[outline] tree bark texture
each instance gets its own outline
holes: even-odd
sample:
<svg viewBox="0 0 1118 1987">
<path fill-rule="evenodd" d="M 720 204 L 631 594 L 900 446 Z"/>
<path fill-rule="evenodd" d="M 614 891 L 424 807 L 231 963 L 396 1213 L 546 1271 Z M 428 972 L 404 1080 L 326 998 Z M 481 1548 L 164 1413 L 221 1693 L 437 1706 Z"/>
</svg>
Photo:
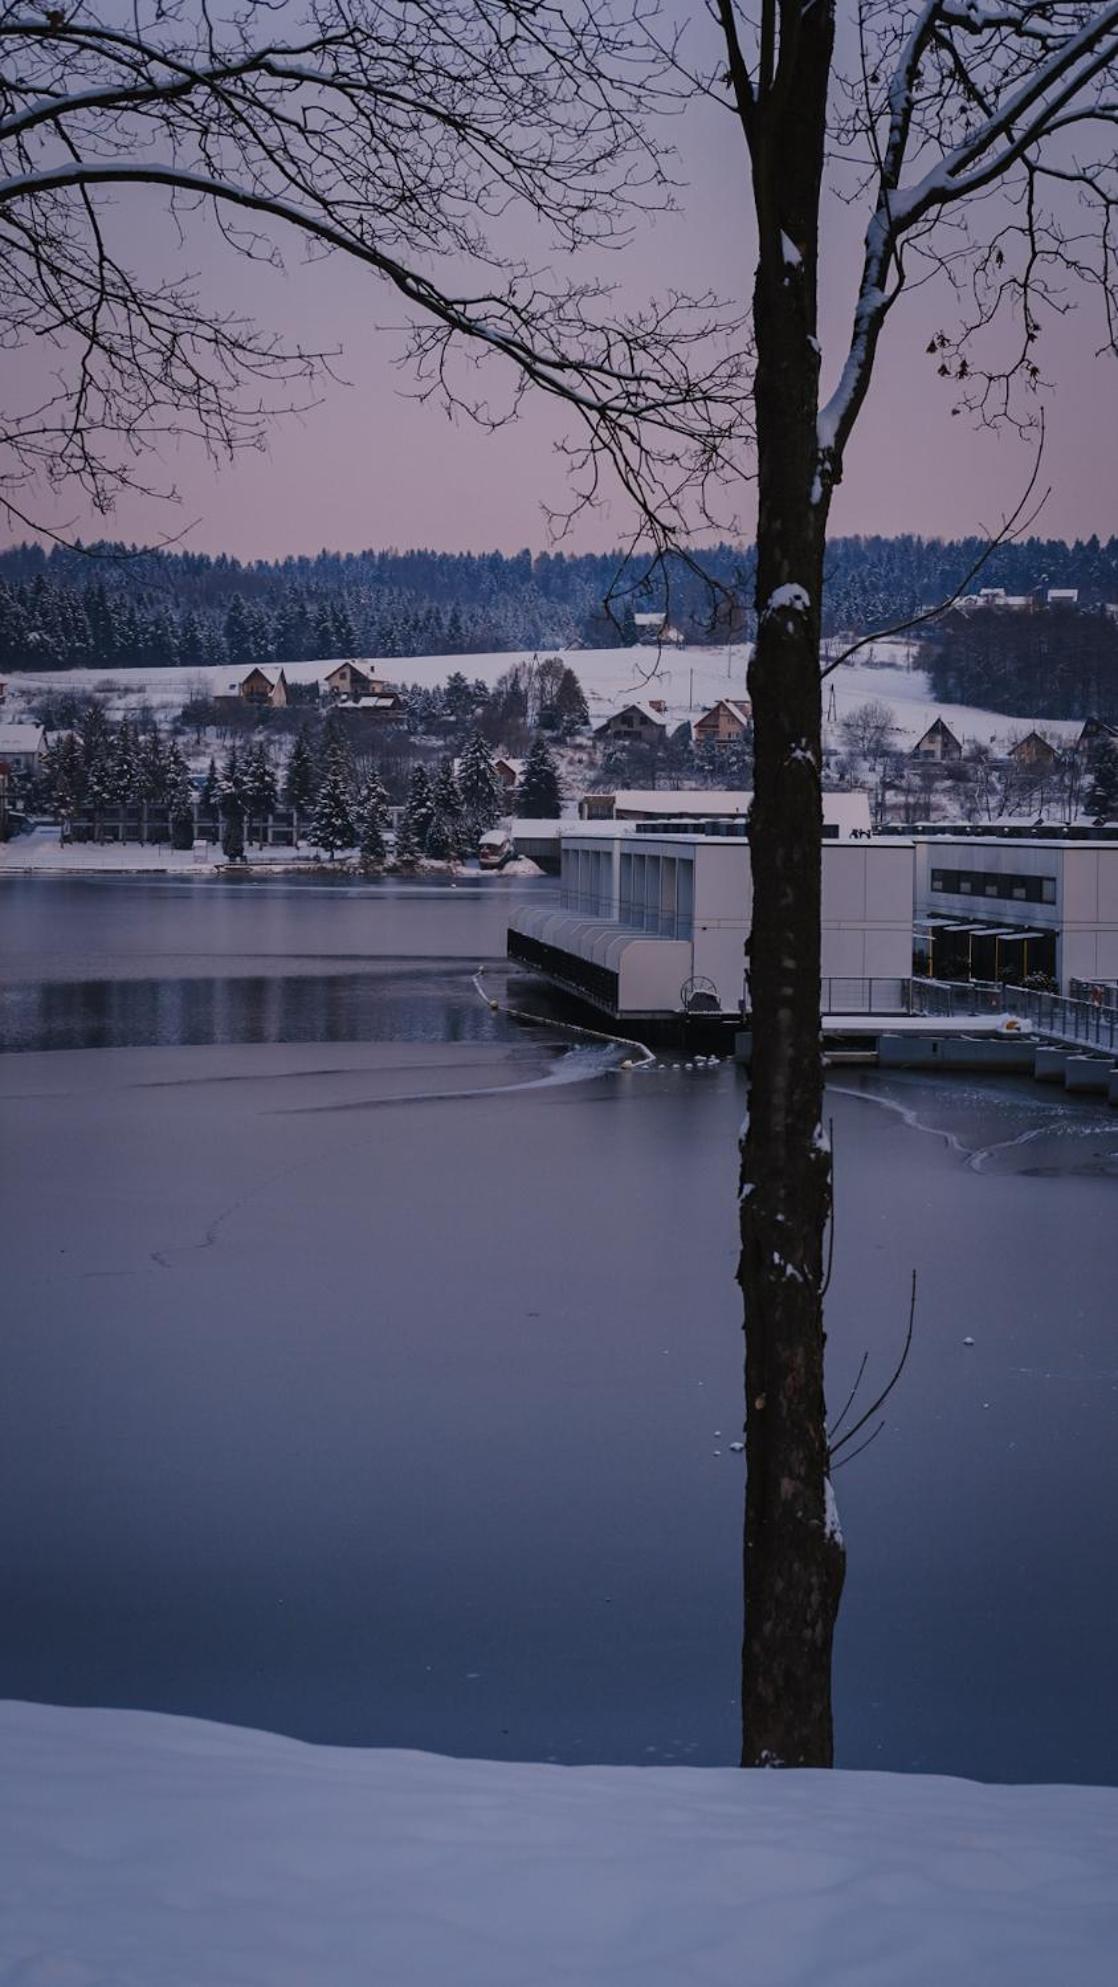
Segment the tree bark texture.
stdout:
<svg viewBox="0 0 1118 1987">
<path fill-rule="evenodd" d="M 748 1121 L 742 1144 L 740 1281 L 744 1298 L 746 1345 L 745 1629 L 743 1655 L 743 1765 L 829 1766 L 833 1761 L 831 1658 L 844 1566 L 842 1543 L 828 1519 L 823 1310 L 824 1240 L 830 1205 L 830 1156 L 822 1130 L 820 1000 L 822 847 L 820 630 L 827 496 L 819 481 L 816 275 L 825 106 L 833 32 L 833 9 L 817 4 L 802 15 L 793 65 L 759 102 L 750 144 L 761 242 L 754 291 L 759 498 L 757 588 L 758 634 L 748 678 L 755 725 L 755 786 L 750 828 L 754 906 L 749 961 L 753 1048 Z"/>
</svg>

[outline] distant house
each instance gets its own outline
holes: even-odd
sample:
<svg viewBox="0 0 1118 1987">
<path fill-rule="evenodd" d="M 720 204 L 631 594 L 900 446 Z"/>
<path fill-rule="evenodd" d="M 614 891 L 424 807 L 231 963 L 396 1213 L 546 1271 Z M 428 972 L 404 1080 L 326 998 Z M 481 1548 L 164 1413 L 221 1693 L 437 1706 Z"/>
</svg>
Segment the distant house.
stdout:
<svg viewBox="0 0 1118 1987">
<path fill-rule="evenodd" d="M 941 718 L 937 718 L 911 750 L 909 757 L 943 763 L 958 762 L 962 756 L 962 747 L 960 742 Z"/>
<path fill-rule="evenodd" d="M 1037 599 L 1033 594 L 1011 595 L 1002 587 L 989 587 L 961 597 L 958 603 L 961 612 L 970 613 L 977 610 L 1024 611 L 1033 608 Z"/>
<path fill-rule="evenodd" d="M 41 725 L 25 722 L 0 723 L 0 758 L 6 762 L 11 773 L 34 773 L 43 762 L 46 751 L 46 735 Z"/>
<path fill-rule="evenodd" d="M 5 701 L 7 694 L 7 682 L 0 678 L 0 705 Z"/>
<path fill-rule="evenodd" d="M 1118 725 L 1112 724 L 1097 718 L 1090 718 L 1084 723 L 1075 745 L 1075 750 L 1089 758 L 1093 757 L 1103 745 L 1107 745 L 1118 748 Z"/>
<path fill-rule="evenodd" d="M 1047 606 L 1072 607 L 1078 606 L 1079 592 L 1078 588 L 1048 588 L 1046 595 Z"/>
<path fill-rule="evenodd" d="M 5 840 L 7 836 L 9 801 L 10 771 L 7 761 L 0 759 L 0 841 Z"/>
<path fill-rule="evenodd" d="M 514 792 L 522 776 L 525 760 L 502 755 L 494 757 L 494 769 L 505 793 L 510 794 Z"/>
<path fill-rule="evenodd" d="M 653 646 L 680 646 L 684 641 L 684 635 L 670 623 L 664 610 L 652 612 L 645 611 L 633 613 L 633 621 L 637 631 L 637 640 L 640 645 Z"/>
<path fill-rule="evenodd" d="M 380 685 L 377 692 L 338 700 L 339 713 L 356 713 L 364 717 L 390 722 L 401 720 L 406 716 L 406 707 L 399 693 Z"/>
<path fill-rule="evenodd" d="M 376 678 L 352 661 L 347 661 L 338 665 L 326 675 L 324 681 L 327 694 L 333 698 L 354 701 L 361 698 L 378 697 L 390 692 L 390 686 L 385 682 Z"/>
<path fill-rule="evenodd" d="M 748 701 L 721 699 L 694 723 L 692 729 L 694 744 L 724 745 L 735 742 L 750 733 L 752 728 L 751 707 Z"/>
<path fill-rule="evenodd" d="M 1034 729 L 1016 742 L 1010 749 L 1007 758 L 1017 766 L 1037 770 L 1047 770 L 1057 762 L 1060 754 L 1047 738 Z"/>
<path fill-rule="evenodd" d="M 286 707 L 288 700 L 288 688 L 284 671 L 280 670 L 278 678 L 274 681 L 258 666 L 253 666 L 241 680 L 230 683 L 226 692 L 215 697 L 214 702 L 223 705 L 234 705 L 242 703 L 259 708 L 267 707 L 278 708 Z"/>
<path fill-rule="evenodd" d="M 238 696 L 243 701 L 251 704 L 266 705 L 271 702 L 275 687 L 273 680 L 259 667 L 253 667 L 236 686 Z"/>
<path fill-rule="evenodd" d="M 666 702 L 654 699 L 627 704 L 594 729 L 594 737 L 600 741 L 623 740 L 650 743 L 667 734 Z"/>
</svg>

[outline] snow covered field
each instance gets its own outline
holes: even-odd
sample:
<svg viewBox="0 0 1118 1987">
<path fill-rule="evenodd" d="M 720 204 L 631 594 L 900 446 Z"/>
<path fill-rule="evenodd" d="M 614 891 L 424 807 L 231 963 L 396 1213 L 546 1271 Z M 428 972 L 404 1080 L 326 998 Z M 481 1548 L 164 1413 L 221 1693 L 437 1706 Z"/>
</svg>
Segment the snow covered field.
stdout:
<svg viewBox="0 0 1118 1987">
<path fill-rule="evenodd" d="M 564 652 L 583 684 L 594 722 L 629 700 L 649 696 L 664 699 L 672 724 L 700 714 L 719 697 L 744 695 L 747 651 L 741 646 L 657 651 L 641 647 Z M 934 703 L 925 671 L 907 668 L 907 644 L 881 641 L 853 662 L 838 669 L 824 682 L 824 714 L 831 712 L 830 689 L 834 689 L 833 715 L 824 726 L 829 742 L 839 744 L 841 720 L 859 705 L 871 700 L 887 704 L 893 712 L 898 745 L 912 745 L 938 713 L 964 742 L 1023 736 L 1032 721 L 969 707 Z M 225 691 L 243 672 L 224 665 L 118 672 L 112 676 L 94 671 L 11 673 L 7 709 L 14 718 L 45 691 L 67 688 L 105 690 L 109 708 L 118 713 L 146 702 L 168 717 L 196 690 Z M 401 658 L 379 662 L 371 658 L 367 665 L 390 680 L 432 686 L 443 682 L 454 669 L 491 684 L 523 657 L 503 652 L 498 654 Z M 289 681 L 320 681 L 334 664 L 327 660 L 284 665 Z M 1054 738 L 1076 736 L 1081 726 L 1075 721 L 1043 720 L 1042 729 Z"/>
<path fill-rule="evenodd" d="M 565 1768 L 455 1760 L 417 1753 L 316 1748 L 262 1733 L 156 1715 L 11 1704 L 0 1706 L 6 1797 L 0 1817 L 0 1981 L 7 1987 L 553 1987 L 1033 1987 L 1112 1987 L 1118 1943 L 1118 1790 L 989 1786 L 934 1777 L 652 1768 Z"/>
</svg>

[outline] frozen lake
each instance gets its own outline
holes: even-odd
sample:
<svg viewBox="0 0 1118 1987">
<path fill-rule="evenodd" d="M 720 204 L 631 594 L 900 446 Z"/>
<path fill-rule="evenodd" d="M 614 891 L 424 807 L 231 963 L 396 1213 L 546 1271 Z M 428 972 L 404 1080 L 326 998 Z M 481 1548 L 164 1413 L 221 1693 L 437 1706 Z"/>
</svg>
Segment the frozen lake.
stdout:
<svg viewBox="0 0 1118 1987">
<path fill-rule="evenodd" d="M 470 984 L 482 960 L 504 994 L 503 931 L 510 902 L 554 886 L 485 880 L 456 887 L 9 877 L 0 888 L 0 1193 L 5 1324 L 0 1416 L 0 1695 L 178 1711 L 326 1740 L 519 1758 L 724 1764 L 735 1756 L 740 1532 L 740 1318 L 734 1281 L 735 1143 L 745 1088 L 734 1067 L 623 1074 L 614 1055 L 491 1013 Z M 836 1479 L 851 1558 L 836 1664 L 840 1763 L 1019 1779 L 1118 1780 L 1118 1609 L 1113 1574 L 1118 1477 L 1118 1114 L 1026 1084 L 838 1074 L 832 1087 L 840 1228 L 829 1318 L 834 1402 L 842 1401 L 865 1349 L 879 1385 L 896 1361 L 913 1265 L 921 1278 L 916 1345 L 882 1437 Z"/>
</svg>

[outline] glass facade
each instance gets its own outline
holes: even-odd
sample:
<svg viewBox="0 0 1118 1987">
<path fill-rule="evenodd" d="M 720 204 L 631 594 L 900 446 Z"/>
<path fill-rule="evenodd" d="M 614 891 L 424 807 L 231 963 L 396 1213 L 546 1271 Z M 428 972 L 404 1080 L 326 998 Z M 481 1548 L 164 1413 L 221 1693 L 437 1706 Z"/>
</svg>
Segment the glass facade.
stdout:
<svg viewBox="0 0 1118 1987">
<path fill-rule="evenodd" d="M 622 853 L 620 861 L 619 919 L 622 924 L 670 938 L 690 939 L 693 933 L 694 867 L 693 858 L 642 853 Z"/>
<path fill-rule="evenodd" d="M 613 852 L 569 845 L 563 849 L 561 865 L 561 908 L 579 916 L 619 921 L 622 925 L 666 937 L 691 939 L 693 931 L 694 867 L 693 857 L 624 851 L 620 856 L 619 892 L 615 901 L 613 883 Z"/>
<path fill-rule="evenodd" d="M 563 909 L 585 917 L 612 919 L 617 915 L 613 897 L 613 865 L 611 852 L 607 850 L 584 849 L 576 846 L 563 848 L 561 860 L 561 902 Z"/>
</svg>

